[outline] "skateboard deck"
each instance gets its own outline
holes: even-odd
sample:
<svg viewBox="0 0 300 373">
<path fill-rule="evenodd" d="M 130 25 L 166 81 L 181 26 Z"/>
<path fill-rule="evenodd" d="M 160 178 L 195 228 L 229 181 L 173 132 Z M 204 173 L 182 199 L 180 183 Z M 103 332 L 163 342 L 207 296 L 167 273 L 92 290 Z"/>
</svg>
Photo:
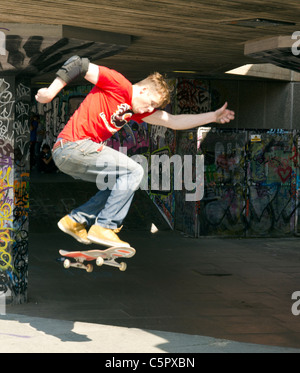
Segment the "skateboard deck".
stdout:
<svg viewBox="0 0 300 373">
<path fill-rule="evenodd" d="M 129 258 L 135 255 L 136 252 L 134 248 L 128 247 L 111 247 L 104 250 L 98 250 L 76 251 L 71 251 L 59 250 L 60 255 L 66 258 L 63 263 L 65 268 L 73 267 L 85 269 L 88 273 L 93 271 L 93 265 L 90 263 L 86 264 L 85 262 L 87 262 L 95 260 L 97 266 L 107 265 L 119 268 L 120 271 L 125 271 L 128 265 L 124 262 L 119 263 L 115 259 L 124 258 Z M 75 260 L 75 262 L 71 260 L 67 258 L 71 258 Z"/>
</svg>

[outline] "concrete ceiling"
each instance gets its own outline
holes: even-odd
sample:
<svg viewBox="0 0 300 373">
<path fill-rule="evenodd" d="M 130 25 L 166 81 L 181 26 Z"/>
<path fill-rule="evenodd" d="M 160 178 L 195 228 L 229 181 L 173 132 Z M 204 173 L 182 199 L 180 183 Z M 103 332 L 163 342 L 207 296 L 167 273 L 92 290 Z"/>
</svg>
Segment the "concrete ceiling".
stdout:
<svg viewBox="0 0 300 373">
<path fill-rule="evenodd" d="M 217 0 L 213 1 L 203 0 L 193 1 L 183 0 L 61 0 L 12 0 L 0 2 L 0 31 L 6 32 L 5 23 L 17 23 L 21 25 L 40 25 L 40 33 L 47 29 L 47 25 L 70 26 L 83 28 L 97 31 L 117 34 L 126 41 L 113 50 L 111 45 L 106 45 L 107 50 L 102 53 L 92 55 L 92 61 L 118 70 L 134 83 L 155 70 L 171 76 L 190 74 L 186 76 L 218 76 L 241 65 L 265 62 L 276 63 L 279 57 L 280 66 L 289 68 L 288 60 L 292 57 L 292 68 L 298 70 L 297 62 L 300 58 L 285 49 L 282 55 L 277 43 L 274 53 L 257 52 L 253 47 L 250 54 L 245 56 L 245 44 L 257 39 L 273 39 L 280 36 L 291 37 L 294 32 L 300 29 L 300 0 L 250 0 Z M 45 71 L 45 64 L 41 70 L 33 80 L 37 81 L 51 79 L 54 75 L 52 69 Z M 29 39 L 20 34 L 23 45 Z M 36 29 L 30 36 L 36 35 Z M 80 31 L 76 38 L 81 38 Z M 100 39 L 96 39 L 101 43 L 101 34 Z"/>
</svg>

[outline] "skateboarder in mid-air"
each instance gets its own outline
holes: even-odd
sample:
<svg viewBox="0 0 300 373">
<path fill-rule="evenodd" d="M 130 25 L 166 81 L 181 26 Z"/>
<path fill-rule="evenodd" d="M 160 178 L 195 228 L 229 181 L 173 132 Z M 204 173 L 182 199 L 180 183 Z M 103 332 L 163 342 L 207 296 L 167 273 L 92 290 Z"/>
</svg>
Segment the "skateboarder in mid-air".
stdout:
<svg viewBox="0 0 300 373">
<path fill-rule="evenodd" d="M 234 118 L 234 112 L 227 109 L 227 103 L 218 110 L 206 113 L 173 115 L 159 109 L 165 107 L 170 101 L 169 87 L 163 77 L 158 73 L 151 74 L 145 79 L 133 85 L 123 76 L 119 73 L 106 67 L 90 63 L 88 59 L 73 56 L 57 71 L 56 77 L 49 87 L 40 89 L 36 95 L 36 100 L 41 103 L 48 103 L 69 83 L 79 77 L 83 77 L 94 86 L 58 136 L 52 151 L 54 162 L 61 171 L 74 177 L 97 183 L 99 191 L 88 201 L 81 206 L 76 208 L 58 222 L 59 228 L 82 243 L 86 244 L 95 243 L 107 246 L 131 246 L 126 242 L 121 241 L 117 234 L 123 221 L 127 214 L 135 191 L 143 179 L 143 167 L 125 155 L 103 144 L 110 137 L 131 120 L 140 123 L 144 121 L 152 125 L 157 125 L 177 130 L 184 130 L 214 122 L 219 123 L 227 123 Z M 107 178 L 114 181 L 107 188 Z"/>
</svg>

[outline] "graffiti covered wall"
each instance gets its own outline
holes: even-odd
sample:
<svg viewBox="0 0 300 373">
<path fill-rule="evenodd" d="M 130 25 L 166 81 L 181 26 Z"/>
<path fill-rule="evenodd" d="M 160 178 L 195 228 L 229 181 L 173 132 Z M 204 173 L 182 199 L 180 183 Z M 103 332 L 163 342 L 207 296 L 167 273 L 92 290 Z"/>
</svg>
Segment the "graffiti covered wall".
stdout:
<svg viewBox="0 0 300 373">
<path fill-rule="evenodd" d="M 0 252 L 0 293 L 6 295 L 10 292 L 13 285 L 12 280 L 13 262 L 12 257 L 13 235 L 13 222 L 14 184 L 13 172 L 14 164 L 14 137 L 13 132 L 14 110 L 14 79 L 0 78 L 0 101 L 1 105 L 0 114 L 0 146 L 1 166 L 0 193 L 1 197 L 0 216 L 0 241 L 1 245 Z"/>
<path fill-rule="evenodd" d="M 212 133 L 208 133 L 201 143 L 201 150 L 205 156 L 205 196 L 200 202 L 199 214 L 200 218 L 198 227 L 200 235 L 217 235 L 250 237 L 259 236 L 279 236 L 292 234 L 296 229 L 296 212 L 298 204 L 297 197 L 297 170 L 298 166 L 297 137 L 295 131 L 269 131 L 216 130 Z"/>
<path fill-rule="evenodd" d="M 30 86 L 24 81 L 18 80 L 16 83 L 14 78 L 6 77 L 0 79 L 0 160 L 1 164 L 0 179 L 0 192 L 1 196 L 0 211 L 0 293 L 5 294 L 6 298 L 11 297 L 11 302 L 20 303 L 26 301 L 27 297 L 28 265 L 28 222 L 29 200 L 29 135 L 30 131 L 29 122 L 29 114 L 31 102 Z"/>
</svg>

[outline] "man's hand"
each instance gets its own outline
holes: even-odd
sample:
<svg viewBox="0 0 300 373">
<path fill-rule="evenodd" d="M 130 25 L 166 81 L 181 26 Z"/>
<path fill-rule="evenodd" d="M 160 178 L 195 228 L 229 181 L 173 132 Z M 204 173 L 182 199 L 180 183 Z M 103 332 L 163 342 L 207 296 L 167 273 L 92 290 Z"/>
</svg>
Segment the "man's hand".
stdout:
<svg viewBox="0 0 300 373">
<path fill-rule="evenodd" d="M 40 89 L 39 89 L 35 97 L 36 100 L 41 103 L 44 104 L 51 102 L 53 98 L 51 94 L 51 93 L 48 88 L 42 88 Z"/>
<path fill-rule="evenodd" d="M 227 101 L 221 108 L 215 111 L 216 120 L 215 121 L 216 123 L 225 124 L 223 123 L 228 123 L 235 118 L 235 114 L 234 111 L 227 109 Z"/>
<path fill-rule="evenodd" d="M 39 89 L 35 97 L 36 100 L 41 103 L 44 104 L 51 102 L 56 95 L 60 92 L 60 90 L 66 86 L 66 84 L 61 78 L 57 77 L 48 88 L 43 88 Z"/>
</svg>

